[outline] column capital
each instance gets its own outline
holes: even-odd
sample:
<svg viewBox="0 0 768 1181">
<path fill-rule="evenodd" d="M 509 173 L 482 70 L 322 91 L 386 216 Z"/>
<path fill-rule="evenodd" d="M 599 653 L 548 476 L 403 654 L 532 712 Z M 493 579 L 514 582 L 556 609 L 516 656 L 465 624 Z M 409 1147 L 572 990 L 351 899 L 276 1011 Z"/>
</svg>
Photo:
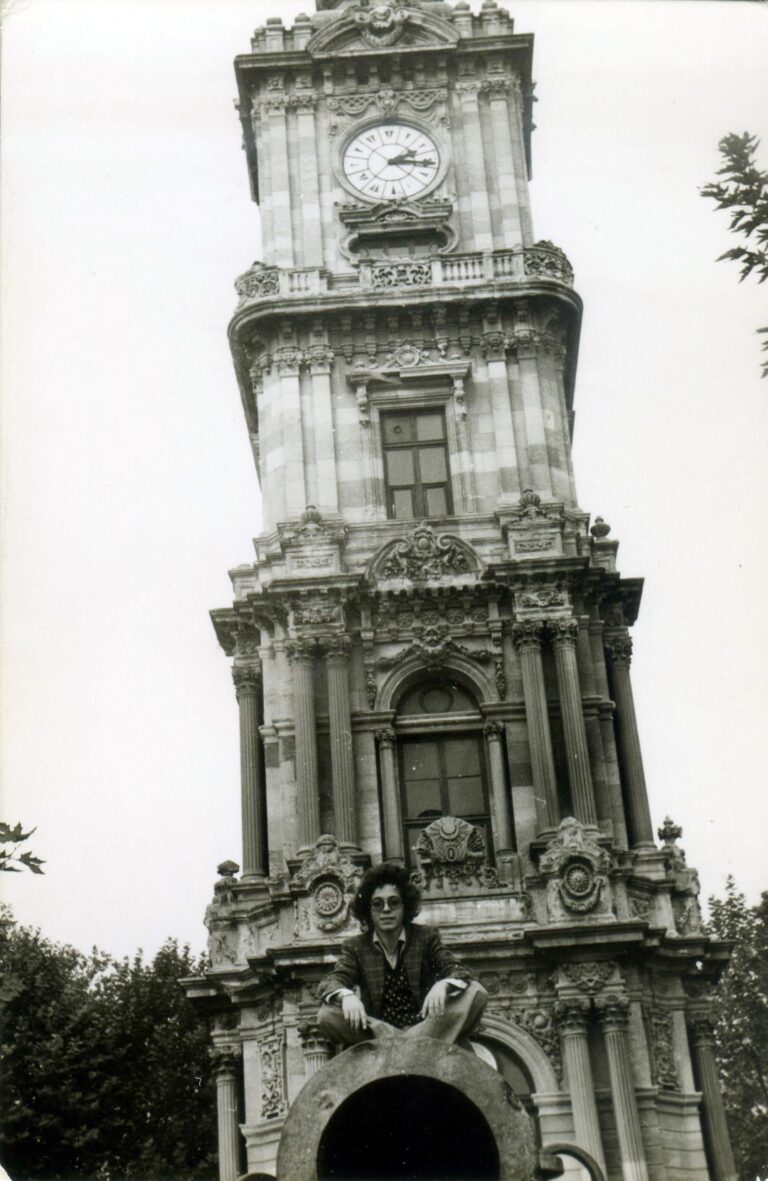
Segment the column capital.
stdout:
<svg viewBox="0 0 768 1181">
<path fill-rule="evenodd" d="M 305 350 L 303 359 L 306 366 L 308 366 L 312 373 L 330 373 L 334 361 L 335 355 L 333 348 L 329 345 L 320 343 L 311 345 Z"/>
<path fill-rule="evenodd" d="M 629 996 L 625 993 L 606 993 L 596 997 L 594 1002 L 600 1022 L 606 1032 L 622 1032 L 627 1029 L 629 1017 Z"/>
<path fill-rule="evenodd" d="M 352 646 L 352 640 L 346 633 L 335 633 L 322 638 L 322 642 L 325 652 L 327 660 L 337 659 L 346 661 L 350 654 Z"/>
<path fill-rule="evenodd" d="M 312 661 L 319 651 L 319 642 L 317 637 L 313 636 L 303 636 L 301 637 L 292 639 L 287 642 L 285 648 L 289 663 L 293 665 Z"/>
<path fill-rule="evenodd" d="M 396 735 L 393 728 L 384 728 L 375 731 L 375 738 L 381 747 L 392 749 L 396 740 Z"/>
<path fill-rule="evenodd" d="M 250 663 L 246 665 L 235 665 L 232 670 L 232 676 L 238 701 L 245 696 L 255 696 L 258 692 L 262 674 L 261 665 Z"/>
<path fill-rule="evenodd" d="M 490 742 L 500 742 L 504 734 L 504 727 L 502 722 L 491 720 L 486 722 L 483 728 L 483 732 L 486 739 Z"/>
<path fill-rule="evenodd" d="M 318 1027 L 315 1023 L 308 1021 L 303 1021 L 297 1025 L 297 1030 L 302 1047 L 305 1053 L 317 1053 L 330 1052 L 331 1044 L 320 1031 Z"/>
<path fill-rule="evenodd" d="M 554 648 L 565 647 L 573 647 L 576 643 L 579 632 L 579 621 L 574 618 L 549 620 L 546 625 L 546 632 L 551 641 Z"/>
<path fill-rule="evenodd" d="M 520 651 L 531 650 L 541 650 L 544 634 L 544 622 L 539 620 L 527 620 L 522 622 L 515 623 L 512 628 L 512 638 L 516 648 Z"/>
<path fill-rule="evenodd" d="M 555 1020 L 561 1033 L 567 1035 L 585 1035 L 587 1021 L 591 1006 L 589 999 L 584 997 L 572 997 L 558 1000 L 554 1007 Z"/>
<path fill-rule="evenodd" d="M 240 1045 L 234 1044 L 223 1044 L 210 1047 L 208 1052 L 215 1072 L 218 1077 L 236 1077 L 239 1069 L 239 1064 L 242 1054 Z"/>
<path fill-rule="evenodd" d="M 701 1047 L 713 1044 L 714 1034 L 714 1021 L 709 1008 L 698 1007 L 687 1011 L 687 1022 L 691 1031 L 693 1041 L 695 1045 Z"/>
<path fill-rule="evenodd" d="M 628 634 L 618 635 L 610 635 L 609 643 L 606 643 L 605 650 L 610 662 L 613 667 L 622 667 L 627 669 L 630 667 L 633 648 L 632 639 Z"/>
</svg>

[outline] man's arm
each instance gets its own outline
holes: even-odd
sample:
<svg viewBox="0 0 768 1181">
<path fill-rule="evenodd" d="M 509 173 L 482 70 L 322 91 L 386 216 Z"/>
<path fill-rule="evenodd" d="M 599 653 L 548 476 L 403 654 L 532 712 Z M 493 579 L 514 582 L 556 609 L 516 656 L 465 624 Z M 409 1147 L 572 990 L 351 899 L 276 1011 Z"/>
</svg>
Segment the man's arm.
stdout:
<svg viewBox="0 0 768 1181">
<path fill-rule="evenodd" d="M 316 989 L 319 1000 L 324 1003 L 333 994 L 342 991 L 353 990 L 360 984 L 360 968 L 358 958 L 351 940 L 347 940 L 342 946 L 338 960 L 333 970 L 320 981 Z"/>
<path fill-rule="evenodd" d="M 451 979 L 468 982 L 475 979 L 474 973 L 456 956 L 454 952 L 443 943 L 439 932 L 436 928 L 430 928 L 426 950 L 429 966 L 436 980 Z"/>
</svg>

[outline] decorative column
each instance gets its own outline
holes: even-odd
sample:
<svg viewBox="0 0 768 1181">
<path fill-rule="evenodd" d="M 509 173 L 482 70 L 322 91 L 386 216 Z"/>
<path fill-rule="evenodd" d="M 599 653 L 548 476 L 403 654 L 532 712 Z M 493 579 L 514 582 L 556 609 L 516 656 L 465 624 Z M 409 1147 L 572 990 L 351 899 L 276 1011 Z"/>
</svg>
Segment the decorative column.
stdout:
<svg viewBox="0 0 768 1181">
<path fill-rule="evenodd" d="M 238 1088 L 240 1048 L 235 1046 L 213 1047 L 211 1053 L 214 1063 L 216 1082 L 218 1140 L 219 1174 L 219 1181 L 235 1181 L 240 1174 L 240 1145 Z"/>
<path fill-rule="evenodd" d="M 503 746 L 504 726 L 497 722 L 489 722 L 483 727 L 488 750 L 491 784 L 492 806 L 494 821 L 494 834 L 497 853 L 514 848 L 510 799 L 507 785 L 503 754 Z"/>
<path fill-rule="evenodd" d="M 293 243 L 293 234 L 291 222 L 291 194 L 287 116 L 288 97 L 284 87 L 284 78 L 278 74 L 271 74 L 267 84 L 267 96 L 264 102 L 267 114 L 266 127 L 271 185 L 272 235 L 271 247 L 275 263 L 281 267 L 290 269 L 294 266 Z"/>
<path fill-rule="evenodd" d="M 483 89 L 488 95 L 491 118 L 502 228 L 502 240 L 507 248 L 522 244 L 522 238 L 516 186 L 515 169 L 512 151 L 513 136 L 510 124 L 508 105 L 508 96 L 511 81 L 505 75 L 488 76 L 483 83 Z"/>
<path fill-rule="evenodd" d="M 580 616 L 577 643 L 577 666 L 583 697 L 588 699 L 588 712 L 584 711 L 586 737 L 594 786 L 596 813 L 598 822 L 608 821 L 612 827 L 613 819 L 611 800 L 608 788 L 600 718 L 597 709 L 597 697 L 590 641 L 588 616 Z"/>
<path fill-rule="evenodd" d="M 605 650 L 611 667 L 613 691 L 616 704 L 616 719 L 618 744 L 626 780 L 630 828 L 633 835 L 633 846 L 655 847 L 632 689 L 629 670 L 632 652 L 632 641 L 628 634 L 611 636 Z"/>
<path fill-rule="evenodd" d="M 704 1012 L 696 1012 L 691 1015 L 689 1026 L 698 1084 L 702 1093 L 702 1110 L 707 1133 L 707 1140 L 715 1181 L 737 1181 L 737 1173 L 730 1140 L 714 1054 L 711 1016 Z"/>
<path fill-rule="evenodd" d="M 284 345 L 275 351 L 272 358 L 279 375 L 277 395 L 279 400 L 283 450 L 283 477 L 285 481 L 285 510 L 288 517 L 300 517 L 307 503 L 305 479 L 305 459 L 303 441 L 300 369 L 305 360 L 304 355 L 293 343 Z"/>
<path fill-rule="evenodd" d="M 573 1112 L 576 1145 L 587 1150 L 605 1173 L 605 1166 L 587 1037 L 587 1021 L 591 1006 L 588 998 L 569 998 L 557 1002 L 554 1010 L 561 1039 L 563 1056 Z"/>
<path fill-rule="evenodd" d="M 493 250 L 493 242 L 484 153 L 483 132 L 480 118 L 479 103 L 480 81 L 467 77 L 459 80 L 455 88 L 460 100 L 465 159 L 465 174 L 471 187 L 469 197 L 472 214 L 472 225 L 475 251 Z"/>
<path fill-rule="evenodd" d="M 298 142 L 298 160 L 300 172 L 302 233 L 302 265 L 307 268 L 323 266 L 323 247 L 319 187 L 317 165 L 315 112 L 318 96 L 314 89 L 310 73 L 297 75 L 294 94 Z"/>
<path fill-rule="evenodd" d="M 629 998 L 623 994 L 608 994 L 596 998 L 595 1002 L 602 1027 L 608 1062 L 612 1098 L 621 1163 L 623 1181 L 649 1181 L 649 1177 L 630 1059 L 627 1033 L 629 1006 Z"/>
<path fill-rule="evenodd" d="M 576 818 L 586 825 L 596 825 L 594 796 L 587 744 L 576 655 L 576 645 L 579 627 L 577 619 L 564 619 L 550 622 L 548 628 L 555 654 L 558 686 L 573 810 Z"/>
<path fill-rule="evenodd" d="M 321 1034 L 317 1026 L 309 1022 L 303 1022 L 298 1027 L 298 1032 L 304 1054 L 305 1074 L 305 1081 L 307 1081 L 324 1066 L 330 1057 L 331 1045 Z"/>
<path fill-rule="evenodd" d="M 328 687 L 330 738 L 333 785 L 333 804 L 336 836 L 342 846 L 357 848 L 357 830 L 352 736 L 348 676 L 348 662 L 351 643 L 347 635 L 334 635 L 326 641 L 326 663 Z"/>
<path fill-rule="evenodd" d="M 521 487 L 510 398 L 509 380 L 506 357 L 507 341 L 496 306 L 487 310 L 484 319 L 484 330 L 481 337 L 483 354 L 487 363 L 489 395 L 493 420 L 494 437 L 498 474 L 498 498 L 500 503 L 513 504 L 520 497 Z"/>
<path fill-rule="evenodd" d="M 386 860 L 404 863 L 404 845 L 395 753 L 395 733 L 393 729 L 388 728 L 375 732 L 378 743 L 382 794 L 383 836 L 384 851 Z"/>
<path fill-rule="evenodd" d="M 555 828 L 559 819 L 559 806 L 541 653 L 543 625 L 540 621 L 526 621 L 514 625 L 512 635 L 520 657 L 533 782 L 540 830 Z"/>
<path fill-rule="evenodd" d="M 298 843 L 300 852 L 315 843 L 321 834 L 316 727 L 314 696 L 314 661 L 317 643 L 313 640 L 291 641 L 286 648 L 292 669 L 295 737 L 295 769 L 297 789 Z"/>
<path fill-rule="evenodd" d="M 602 739 L 606 784 L 613 823 L 613 836 L 615 847 L 622 849 L 628 848 L 625 812 L 621 789 L 613 714 L 614 708 L 608 684 L 603 635 L 603 623 L 599 616 L 597 607 L 593 605 L 590 609 L 589 635 L 596 694 L 601 698 L 600 713 L 600 727 Z"/>
<path fill-rule="evenodd" d="M 324 512 L 336 513 L 338 509 L 338 489 L 335 454 L 333 400 L 331 378 L 334 355 L 333 350 L 324 339 L 317 339 L 306 350 L 305 359 L 310 368 L 312 387 L 311 399 L 314 433 L 314 460 L 316 472 L 317 503 Z M 321 330 L 315 334 L 319 337 L 325 334 Z"/>
<path fill-rule="evenodd" d="M 259 693 L 261 678 L 261 665 L 251 663 L 232 668 L 239 711 L 240 757 L 241 779 L 242 859 L 243 865 L 242 880 L 262 877 L 266 874 L 264 821 L 265 805 L 264 787 L 261 768 L 261 739 L 259 729 Z"/>
</svg>

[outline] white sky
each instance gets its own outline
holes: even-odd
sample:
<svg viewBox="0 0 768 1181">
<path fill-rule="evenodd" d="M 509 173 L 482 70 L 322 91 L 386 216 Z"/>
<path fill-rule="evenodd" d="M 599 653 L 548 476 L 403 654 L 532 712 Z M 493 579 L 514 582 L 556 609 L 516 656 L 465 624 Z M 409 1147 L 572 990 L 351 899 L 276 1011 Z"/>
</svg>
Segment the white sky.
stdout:
<svg viewBox="0 0 768 1181">
<path fill-rule="evenodd" d="M 237 713 L 227 660 L 218 648 L 206 612 L 231 601 L 227 569 L 249 559 L 260 522 L 259 495 L 226 340 L 235 277 L 259 256 L 259 214 L 249 198 L 234 98 L 233 56 L 248 51 L 251 30 L 276 12 L 288 23 L 308 3 L 264 0 L 18 0 L 6 6 L 3 51 L 3 817 L 37 827 L 32 849 L 47 861 L 45 877 L 6 874 L 2 886 L 20 921 L 38 923 L 51 938 L 123 953 L 155 949 L 169 933 L 203 948 L 202 917 L 220 859 L 240 857 Z M 623 574 L 647 578 L 635 639 L 634 682 L 654 821 L 669 813 L 684 826 L 688 860 L 700 868 L 705 894 L 720 890 L 729 871 L 753 900 L 767 884 L 764 734 L 768 721 L 765 503 L 768 382 L 759 382 L 759 325 L 768 322 L 763 288 L 737 282 L 737 267 L 713 261 L 730 244 L 725 218 L 696 192 L 718 168 L 717 141 L 728 131 L 767 132 L 768 6 L 756 3 L 529 1 L 510 5 L 519 32 L 535 32 L 534 212 L 537 235 L 559 243 L 571 258 L 585 306 L 576 407 L 575 462 L 582 507 L 612 523 Z"/>
</svg>

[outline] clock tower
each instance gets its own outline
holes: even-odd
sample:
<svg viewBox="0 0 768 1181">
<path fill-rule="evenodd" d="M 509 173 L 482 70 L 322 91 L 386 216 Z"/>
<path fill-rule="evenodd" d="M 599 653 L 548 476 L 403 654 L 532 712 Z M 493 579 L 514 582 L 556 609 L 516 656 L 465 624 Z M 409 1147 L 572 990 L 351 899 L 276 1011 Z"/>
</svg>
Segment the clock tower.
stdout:
<svg viewBox="0 0 768 1181">
<path fill-rule="evenodd" d="M 572 406 L 581 306 L 564 251 L 534 237 L 529 200 L 533 40 L 492 0 L 473 13 L 466 1 L 410 0 L 404 5 L 318 0 L 318 11 L 285 27 L 279 16 L 267 20 L 235 65 L 248 174 L 263 226 L 261 258 L 235 282 L 239 301 L 228 332 L 264 504 L 264 525 L 252 560 L 232 570 L 233 605 L 212 613 L 218 639 L 231 660 L 241 725 L 242 863 L 223 862 L 207 914 L 212 968 L 186 987 L 212 1015 L 218 1078 L 221 1181 L 274 1170 L 282 1129 L 294 1098 L 332 1053 L 315 1028 L 315 985 L 355 926 L 348 907 L 364 867 L 385 858 L 408 865 L 421 887 L 425 921 L 437 924 L 491 994 L 478 1042 L 521 1100 L 544 1146 L 568 1141 L 587 1153 L 610 1181 L 736 1181 L 707 1028 L 709 996 L 728 954 L 703 932 L 697 878 L 677 843 L 681 830 L 667 819 L 654 837 L 631 687 L 631 628 L 638 615 L 642 583 L 619 576 L 609 525 L 579 507 L 571 459 Z"/>
</svg>

